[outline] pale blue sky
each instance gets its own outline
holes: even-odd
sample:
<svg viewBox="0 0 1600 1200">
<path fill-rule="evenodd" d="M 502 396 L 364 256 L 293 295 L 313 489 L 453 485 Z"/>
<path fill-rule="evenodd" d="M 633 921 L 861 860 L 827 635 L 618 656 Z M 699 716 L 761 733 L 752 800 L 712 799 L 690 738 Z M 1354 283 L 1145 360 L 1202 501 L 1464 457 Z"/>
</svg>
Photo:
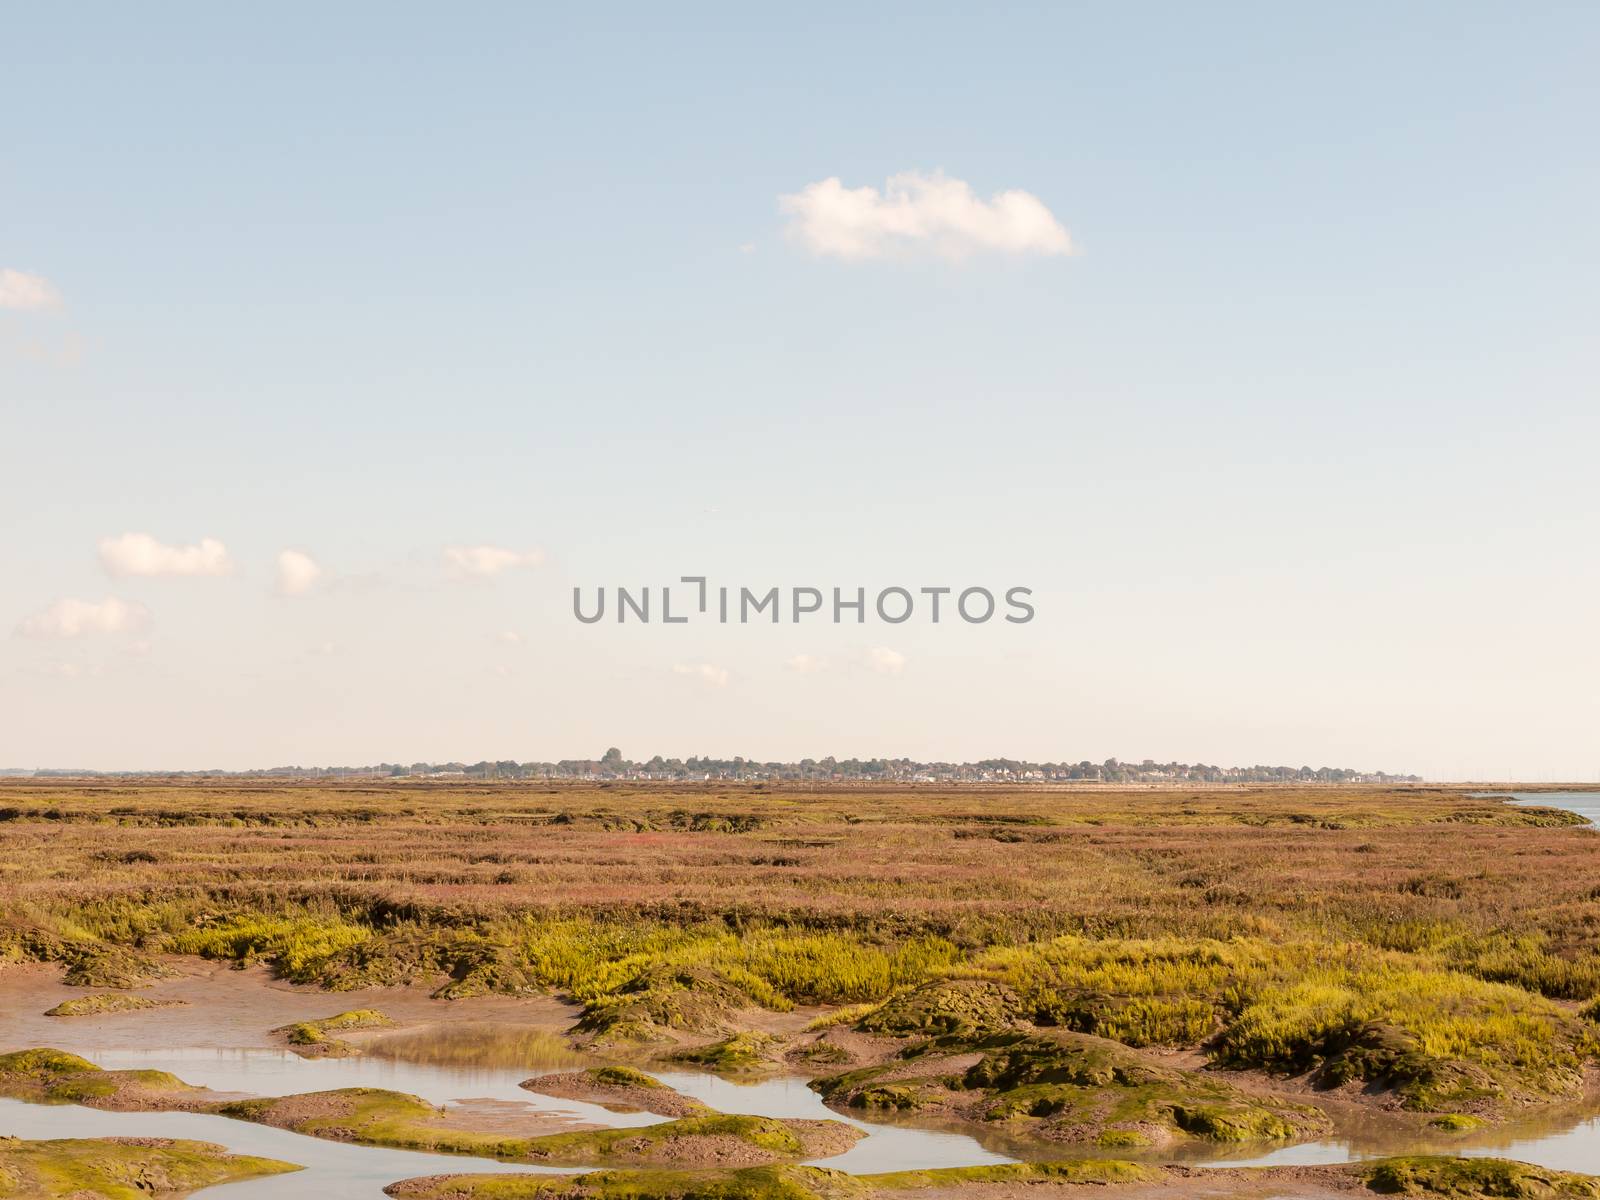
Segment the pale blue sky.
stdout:
<svg viewBox="0 0 1600 1200">
<path fill-rule="evenodd" d="M 1018 756 L 1302 762 L 1458 775 L 1597 776 L 1597 399 L 1600 9 L 1588 4 L 1261 5 L 705 7 L 277 6 L 269 13 L 202 5 L 5 7 L 0 45 L 0 267 L 48 280 L 60 306 L 0 308 L 1 634 L 69 599 L 122 599 L 149 612 L 139 631 L 63 638 L 0 636 L 0 764 L 154 767 L 598 754 Z M 1030 584 L 1041 615 L 1028 627 L 584 628 L 566 615 L 572 584 L 659 584 L 689 571 L 748 585 Z M 939 169 L 978 192 L 1028 191 L 1070 232 L 1075 252 L 839 260 L 786 236 L 778 198 L 833 176 L 852 189 Z M 130 531 L 176 546 L 220 539 L 236 569 L 227 577 L 110 578 L 95 545 Z M 542 548 L 546 562 L 468 583 L 447 577 L 444 546 Z M 292 546 L 324 570 L 307 595 L 274 594 L 274 556 Z M 905 656 L 898 673 L 870 668 L 878 647 Z"/>
</svg>

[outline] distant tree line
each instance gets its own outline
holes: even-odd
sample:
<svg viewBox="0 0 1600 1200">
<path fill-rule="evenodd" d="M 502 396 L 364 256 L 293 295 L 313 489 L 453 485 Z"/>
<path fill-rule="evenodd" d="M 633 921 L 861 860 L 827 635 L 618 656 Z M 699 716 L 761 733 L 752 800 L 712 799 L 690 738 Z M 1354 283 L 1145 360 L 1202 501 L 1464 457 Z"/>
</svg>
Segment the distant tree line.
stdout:
<svg viewBox="0 0 1600 1200">
<path fill-rule="evenodd" d="M 916 782 L 1291 783 L 1420 782 L 1420 776 L 1358 771 L 1350 768 L 1269 766 L 1229 767 L 1148 760 L 1136 763 L 1110 758 L 1100 762 L 1035 762 L 998 757 L 962 763 L 916 761 L 908 758 L 838 759 L 831 757 L 784 762 L 692 756 L 684 759 L 656 756 L 641 762 L 626 759 L 614 746 L 597 759 L 570 759 L 553 762 L 498 761 L 385 763 L 356 767 L 315 767 L 287 766 L 239 772 L 208 771 L 131 773 L 163 776 L 206 775 L 270 778 L 414 777 L 516 780 L 539 779 L 582 780 L 627 779 L 649 781 Z M 39 776 L 72 776 L 123 773 L 41 770 Z"/>
</svg>

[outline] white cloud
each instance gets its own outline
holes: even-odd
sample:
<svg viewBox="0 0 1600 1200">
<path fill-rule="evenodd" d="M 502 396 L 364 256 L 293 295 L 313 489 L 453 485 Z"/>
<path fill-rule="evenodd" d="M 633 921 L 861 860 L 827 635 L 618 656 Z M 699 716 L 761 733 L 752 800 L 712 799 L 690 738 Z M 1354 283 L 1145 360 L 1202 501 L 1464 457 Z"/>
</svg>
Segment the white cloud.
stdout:
<svg viewBox="0 0 1600 1200">
<path fill-rule="evenodd" d="M 135 631 L 143 626 L 148 618 L 148 612 L 143 606 L 114 597 L 108 597 L 98 603 L 69 598 L 59 600 L 42 612 L 23 621 L 17 628 L 19 635 L 36 638 L 71 638 L 96 633 L 111 634 Z"/>
<path fill-rule="evenodd" d="M 196 545 L 180 546 L 163 544 L 149 534 L 130 532 L 116 538 L 104 537 L 97 543 L 102 566 L 113 576 L 217 576 L 232 573 L 233 564 L 223 543 L 213 538 L 204 538 Z"/>
<path fill-rule="evenodd" d="M 677 664 L 672 668 L 675 674 L 696 677 L 709 686 L 721 688 L 726 686 L 732 677 L 727 669 L 706 663 L 699 664 Z"/>
<path fill-rule="evenodd" d="M 443 556 L 449 574 L 454 578 L 487 578 L 497 576 L 508 569 L 519 567 L 534 567 L 543 563 L 544 556 L 541 550 L 517 551 L 489 545 L 463 546 L 446 546 Z"/>
<path fill-rule="evenodd" d="M 787 233 L 817 255 L 857 260 L 899 255 L 932 254 L 956 261 L 984 251 L 1013 254 L 1066 255 L 1073 249 L 1068 232 L 1038 197 L 1022 190 L 999 191 L 985 202 L 967 183 L 941 174 L 910 171 L 890 176 L 882 193 L 873 187 L 846 188 L 837 176 L 806 185 L 800 192 L 779 197 L 780 212 L 790 217 Z"/>
<path fill-rule="evenodd" d="M 280 552 L 277 557 L 277 590 L 283 596 L 298 596 L 307 593 L 317 582 L 323 573 L 321 568 L 309 555 L 297 550 L 287 549 Z"/>
<path fill-rule="evenodd" d="M 501 644 L 509 646 L 518 646 L 523 644 L 524 639 L 521 634 L 514 631 L 503 631 L 495 635 L 497 641 Z"/>
<path fill-rule="evenodd" d="M 875 647 L 868 652 L 867 663 L 872 669 L 884 674 L 900 674 L 907 661 L 905 655 L 887 647 Z"/>
<path fill-rule="evenodd" d="M 815 656 L 804 654 L 797 654 L 788 659 L 785 664 L 788 669 L 799 674 L 810 674 L 820 672 L 827 667 L 826 661 Z"/>
<path fill-rule="evenodd" d="M 43 277 L 11 268 L 2 268 L 0 272 L 0 308 L 19 310 L 45 310 L 60 307 L 61 297 L 55 286 Z"/>
</svg>

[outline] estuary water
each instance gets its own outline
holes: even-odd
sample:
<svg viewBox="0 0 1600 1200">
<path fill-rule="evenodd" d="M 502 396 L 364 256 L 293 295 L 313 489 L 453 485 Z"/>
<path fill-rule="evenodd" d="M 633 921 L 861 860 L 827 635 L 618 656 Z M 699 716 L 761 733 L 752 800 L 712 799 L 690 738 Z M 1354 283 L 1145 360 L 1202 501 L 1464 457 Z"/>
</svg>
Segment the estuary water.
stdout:
<svg viewBox="0 0 1600 1200">
<path fill-rule="evenodd" d="M 35 1105 L 0 1099 L 0 1133 L 27 1138 L 134 1136 L 188 1138 L 218 1143 L 233 1151 L 302 1164 L 304 1171 L 228 1185 L 217 1193 L 231 1200 L 299 1200 L 308 1195 L 339 1200 L 376 1200 L 385 1185 L 412 1176 L 454 1173 L 571 1173 L 580 1167 L 544 1168 L 465 1156 L 420 1153 L 350 1145 L 211 1115 L 161 1112 L 117 1113 L 67 1105 Z M 492 1106 L 505 1113 L 513 1106 L 580 1126 L 638 1127 L 665 1120 L 648 1113 L 617 1113 L 593 1104 L 538 1095 L 517 1086 L 541 1066 L 445 1066 L 374 1057 L 306 1059 L 279 1049 L 198 1047 L 156 1051 L 72 1046 L 72 1038 L 56 1038 L 57 1047 L 83 1053 L 104 1068 L 167 1070 L 189 1083 L 225 1093 L 271 1096 L 346 1087 L 377 1087 L 407 1092 L 448 1108 Z M 706 1073 L 656 1073 L 662 1081 L 720 1111 L 753 1115 L 840 1120 L 861 1128 L 867 1135 L 847 1152 L 817 1163 L 856 1174 L 910 1167 L 959 1166 L 1011 1161 L 963 1134 L 858 1121 L 829 1110 L 801 1078 L 783 1077 L 742 1085 Z"/>
<path fill-rule="evenodd" d="M 1481 795 L 1507 798 L 1516 804 L 1526 806 L 1539 806 L 1563 809 L 1578 814 L 1594 825 L 1600 826 L 1600 792 L 1574 792 L 1570 793 L 1485 793 Z"/>
<path fill-rule="evenodd" d="M 300 1200 L 307 1195 L 340 1200 L 378 1200 L 385 1185 L 411 1176 L 458 1173 L 571 1173 L 580 1167 L 546 1168 L 472 1157 L 399 1151 L 333 1142 L 225 1118 L 189 1113 L 115 1113 L 74 1106 L 44 1106 L 0 1099 L 0 1133 L 27 1138 L 141 1136 L 189 1138 L 219 1143 L 234 1151 L 301 1164 L 302 1172 L 227 1185 L 217 1193 L 225 1200 Z M 664 1120 L 651 1114 L 614 1112 L 592 1104 L 534 1094 L 516 1086 L 539 1068 L 527 1066 L 452 1066 L 369 1057 L 308 1060 L 279 1049 L 207 1047 L 159 1051 L 102 1047 L 91 1056 L 106 1069 L 158 1069 L 220 1092 L 269 1096 L 350 1086 L 381 1087 L 404 1091 L 449 1108 L 516 1107 L 577 1126 L 639 1127 Z M 1155 1156 L 1211 1166 L 1265 1166 L 1339 1163 L 1403 1153 L 1437 1153 L 1509 1157 L 1561 1169 L 1600 1174 L 1600 1117 L 1592 1107 L 1537 1115 L 1506 1126 L 1472 1133 L 1398 1136 L 1392 1126 L 1374 1117 L 1331 1138 L 1230 1158 L 1217 1158 L 1215 1150 Z M 664 1083 L 722 1112 L 780 1117 L 836 1119 L 855 1125 L 867 1134 L 854 1148 L 816 1164 L 856 1174 L 1013 1161 L 963 1133 L 856 1120 L 833 1111 L 798 1077 L 776 1077 L 745 1085 L 701 1072 L 654 1072 Z M 1019 1156 L 1044 1159 L 1083 1156 L 1083 1147 L 1041 1146 L 1016 1148 Z"/>
<path fill-rule="evenodd" d="M 1522 1161 L 1549 1168 L 1589 1174 L 1600 1174 L 1600 1115 L 1575 1121 L 1535 1120 L 1477 1133 L 1467 1138 L 1429 1137 L 1401 1140 L 1388 1136 L 1329 1139 L 1282 1147 L 1260 1155 L 1211 1161 L 1208 1166 L 1284 1166 L 1337 1164 L 1401 1154 L 1452 1154 L 1464 1157 L 1499 1157 Z"/>
</svg>

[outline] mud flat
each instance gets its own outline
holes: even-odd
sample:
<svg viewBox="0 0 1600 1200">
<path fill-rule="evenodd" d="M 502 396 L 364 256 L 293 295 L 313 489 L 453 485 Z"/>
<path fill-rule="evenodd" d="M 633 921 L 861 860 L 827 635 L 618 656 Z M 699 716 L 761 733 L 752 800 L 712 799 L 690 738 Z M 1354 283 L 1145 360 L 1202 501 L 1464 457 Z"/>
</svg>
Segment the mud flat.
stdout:
<svg viewBox="0 0 1600 1200">
<path fill-rule="evenodd" d="M 9 1095 L 61 1107 L 63 1131 L 98 1136 L 111 1116 L 152 1120 L 152 1137 L 212 1121 L 378 1153 L 445 1153 L 574 1169 L 773 1172 L 773 1187 L 819 1159 L 818 1189 L 836 1176 L 919 1190 L 1061 1186 L 1064 1175 L 1022 1169 L 1089 1159 L 1169 1172 L 1114 1185 L 1157 1186 L 1208 1160 L 1294 1171 L 1381 1153 L 1485 1154 L 1504 1143 L 1548 1170 L 1574 1165 L 1566 1147 L 1593 1123 L 1600 1028 L 1600 841 L 1575 812 L 1433 788 L 1250 788 L 1190 793 L 985 789 L 160 784 L 0 783 L 0 1052 L 60 1049 L 63 1058 L 10 1059 Z M 1295 1185 L 1345 1187 L 1349 1173 Z"/>
</svg>

